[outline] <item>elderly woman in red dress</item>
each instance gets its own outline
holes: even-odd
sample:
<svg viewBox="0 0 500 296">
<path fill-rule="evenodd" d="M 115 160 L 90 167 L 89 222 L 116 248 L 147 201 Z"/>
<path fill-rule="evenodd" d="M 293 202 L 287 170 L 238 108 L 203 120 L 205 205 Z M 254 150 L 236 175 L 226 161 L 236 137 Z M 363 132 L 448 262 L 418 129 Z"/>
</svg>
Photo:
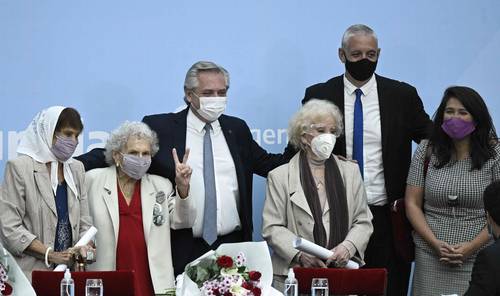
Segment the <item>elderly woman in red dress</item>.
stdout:
<svg viewBox="0 0 500 296">
<path fill-rule="evenodd" d="M 146 124 L 139 122 L 125 122 L 117 130 L 113 131 L 106 145 L 105 157 L 111 167 L 92 170 L 86 173 L 90 212 L 98 231 L 95 241 L 100 250 L 92 270 L 135 270 L 135 295 L 150 295 L 164 293 L 166 289 L 175 288 L 170 241 L 170 229 L 191 228 L 195 218 L 195 207 L 188 196 L 191 169 L 186 163 L 190 151 L 185 152 L 184 160 L 180 161 L 174 148 L 172 152 L 176 163 L 176 189 L 168 179 L 146 173 L 151 163 L 151 157 L 159 150 L 157 136 Z"/>
</svg>

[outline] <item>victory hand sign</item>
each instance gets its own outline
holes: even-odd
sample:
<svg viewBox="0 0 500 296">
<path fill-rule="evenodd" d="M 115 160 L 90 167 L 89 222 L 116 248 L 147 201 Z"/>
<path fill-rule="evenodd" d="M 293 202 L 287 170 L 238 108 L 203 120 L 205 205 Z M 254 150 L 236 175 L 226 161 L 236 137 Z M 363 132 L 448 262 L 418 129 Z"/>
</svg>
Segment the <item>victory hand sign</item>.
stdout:
<svg viewBox="0 0 500 296">
<path fill-rule="evenodd" d="M 187 161 L 189 156 L 190 151 L 188 147 L 186 150 L 182 162 L 179 160 L 176 149 L 174 147 L 172 150 L 172 155 L 174 160 L 175 166 L 175 181 L 177 188 L 177 190 L 181 198 L 186 198 L 189 193 L 189 187 L 192 171 L 191 166 L 187 165 Z"/>
</svg>

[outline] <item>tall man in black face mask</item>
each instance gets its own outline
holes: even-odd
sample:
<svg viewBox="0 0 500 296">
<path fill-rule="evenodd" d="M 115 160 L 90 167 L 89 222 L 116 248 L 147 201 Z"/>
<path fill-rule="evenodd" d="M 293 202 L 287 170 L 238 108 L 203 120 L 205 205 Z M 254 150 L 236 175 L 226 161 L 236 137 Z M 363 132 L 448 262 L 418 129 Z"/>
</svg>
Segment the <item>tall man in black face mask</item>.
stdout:
<svg viewBox="0 0 500 296">
<path fill-rule="evenodd" d="M 407 176 L 412 154 L 412 141 L 418 142 L 428 136 L 432 122 L 424 110 L 422 102 L 415 88 L 408 84 L 374 74 L 380 53 L 377 37 L 372 29 L 365 25 L 357 24 L 348 28 L 342 38 L 342 44 L 337 53 L 346 70 L 344 74 L 333 78 L 324 83 L 316 84 L 307 88 L 302 104 L 312 98 L 326 99 L 336 104 L 344 114 L 345 128 L 343 135 L 337 140 L 334 153 L 357 161 L 364 180 L 368 201 L 373 217 L 374 232 L 371 237 L 365 255 L 366 267 L 380 267 L 387 268 L 389 273 L 387 295 L 406 295 L 410 270 L 410 264 L 403 261 L 395 252 L 393 240 L 393 229 L 389 215 L 391 202 L 404 196 Z"/>
</svg>

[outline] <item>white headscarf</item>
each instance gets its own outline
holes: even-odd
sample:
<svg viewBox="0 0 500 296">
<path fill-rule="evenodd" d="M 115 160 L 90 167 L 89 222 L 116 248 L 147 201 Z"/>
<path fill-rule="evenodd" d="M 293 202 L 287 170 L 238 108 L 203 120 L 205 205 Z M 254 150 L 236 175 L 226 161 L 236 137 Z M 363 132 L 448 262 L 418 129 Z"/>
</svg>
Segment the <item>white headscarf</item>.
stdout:
<svg viewBox="0 0 500 296">
<path fill-rule="evenodd" d="M 55 130 L 60 114 L 67 107 L 58 106 L 54 106 L 43 110 L 38 113 L 29 125 L 23 134 L 17 149 L 17 154 L 24 154 L 31 157 L 37 161 L 43 163 L 51 162 L 51 173 L 50 171 L 51 185 L 52 189 L 55 195 L 57 191 L 58 181 L 58 160 L 51 151 L 52 144 Z M 78 197 L 78 192 L 74 180 L 73 175 L 70 169 L 69 164 L 74 161 L 71 156 L 67 161 L 63 162 L 63 169 L 66 183 L 69 187 L 76 197 Z"/>
</svg>

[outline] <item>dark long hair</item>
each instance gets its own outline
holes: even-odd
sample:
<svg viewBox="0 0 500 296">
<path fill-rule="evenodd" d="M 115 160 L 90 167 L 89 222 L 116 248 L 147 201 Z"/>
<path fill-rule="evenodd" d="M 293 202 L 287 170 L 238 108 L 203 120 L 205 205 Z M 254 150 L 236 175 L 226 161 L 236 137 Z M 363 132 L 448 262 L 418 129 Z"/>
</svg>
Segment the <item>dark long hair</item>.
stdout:
<svg viewBox="0 0 500 296">
<path fill-rule="evenodd" d="M 454 86 L 446 89 L 441 102 L 433 117 L 434 122 L 432 134 L 430 140 L 432 146 L 433 152 L 437 157 L 438 161 L 435 165 L 436 168 L 441 168 L 450 162 L 453 153 L 455 149 L 452 139 L 442 130 L 441 126 L 443 122 L 444 113 L 446 105 L 450 98 L 455 98 L 460 102 L 471 115 L 476 125 L 475 129 L 470 136 L 470 154 L 472 161 L 472 165 L 471 170 L 477 169 L 481 169 L 485 162 L 496 155 L 494 147 L 497 141 L 497 134 L 487 107 L 483 99 L 476 91 L 471 88 L 462 86 Z"/>
</svg>

